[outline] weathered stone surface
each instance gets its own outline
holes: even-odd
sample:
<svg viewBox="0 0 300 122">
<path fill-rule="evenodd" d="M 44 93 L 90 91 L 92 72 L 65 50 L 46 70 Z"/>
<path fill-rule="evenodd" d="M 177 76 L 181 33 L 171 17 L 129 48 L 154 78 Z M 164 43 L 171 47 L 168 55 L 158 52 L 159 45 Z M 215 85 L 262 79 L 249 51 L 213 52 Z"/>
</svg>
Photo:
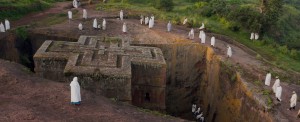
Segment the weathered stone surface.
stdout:
<svg viewBox="0 0 300 122">
<path fill-rule="evenodd" d="M 130 46 L 128 41 L 125 41 L 118 38 L 109 38 L 93 36 L 81 36 L 77 42 L 53 41 L 45 41 L 43 45 L 39 49 L 34 56 L 35 64 L 35 71 L 39 76 L 50 79 L 60 81 L 70 81 L 72 77 L 77 76 L 82 87 L 89 89 L 97 93 L 101 93 L 110 98 L 116 98 L 123 101 L 131 102 L 135 105 L 152 109 L 165 110 L 166 63 L 160 49 L 155 47 Z M 147 96 L 147 100 L 145 100 L 145 96 Z"/>
</svg>

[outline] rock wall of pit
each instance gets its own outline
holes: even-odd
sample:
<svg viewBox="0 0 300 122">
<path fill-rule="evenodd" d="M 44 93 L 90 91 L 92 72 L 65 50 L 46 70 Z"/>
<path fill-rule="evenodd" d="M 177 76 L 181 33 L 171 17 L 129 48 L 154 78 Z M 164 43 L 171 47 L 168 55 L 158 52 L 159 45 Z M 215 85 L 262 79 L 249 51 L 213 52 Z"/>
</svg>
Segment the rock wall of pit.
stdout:
<svg viewBox="0 0 300 122">
<path fill-rule="evenodd" d="M 228 122 L 239 122 L 243 121 L 256 122 L 265 122 L 272 121 L 272 116 L 268 113 L 264 112 L 264 107 L 259 105 L 253 98 L 252 94 L 245 84 L 240 75 L 236 71 L 232 65 L 226 61 L 221 61 L 219 57 L 215 55 L 212 48 L 192 43 L 190 44 L 171 44 L 165 45 L 157 44 L 149 45 L 161 48 L 167 63 L 166 100 L 166 110 L 169 114 L 187 119 L 194 120 L 194 116 L 191 111 L 191 105 L 194 103 L 201 107 L 201 111 L 204 113 L 206 121 L 211 122 L 217 122 L 221 121 Z"/>
</svg>

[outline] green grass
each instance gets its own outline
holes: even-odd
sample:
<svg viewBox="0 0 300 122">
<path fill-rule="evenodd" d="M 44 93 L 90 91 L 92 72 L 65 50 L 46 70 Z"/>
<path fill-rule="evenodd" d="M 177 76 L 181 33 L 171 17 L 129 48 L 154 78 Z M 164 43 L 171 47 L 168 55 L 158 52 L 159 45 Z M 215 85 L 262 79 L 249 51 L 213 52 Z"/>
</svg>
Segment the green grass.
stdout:
<svg viewBox="0 0 300 122">
<path fill-rule="evenodd" d="M 15 20 L 19 19 L 25 15 L 30 13 L 44 10 L 50 7 L 54 2 L 65 1 L 63 0 L 0 0 L 0 20 L 8 19 L 11 20 Z"/>
</svg>

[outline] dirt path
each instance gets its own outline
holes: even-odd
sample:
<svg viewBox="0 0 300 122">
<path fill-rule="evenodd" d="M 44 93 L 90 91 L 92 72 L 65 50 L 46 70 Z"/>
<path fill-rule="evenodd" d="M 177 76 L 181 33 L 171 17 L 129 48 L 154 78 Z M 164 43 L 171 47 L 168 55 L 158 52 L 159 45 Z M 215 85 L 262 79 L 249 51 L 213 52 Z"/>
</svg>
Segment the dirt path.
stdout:
<svg viewBox="0 0 300 122">
<path fill-rule="evenodd" d="M 117 36 L 122 38 L 126 38 L 130 39 L 134 43 L 147 43 L 151 44 L 176 43 L 198 43 L 201 41 L 198 37 L 199 31 L 197 30 L 195 31 L 195 40 L 187 40 L 187 34 L 190 29 L 180 25 L 173 25 L 173 29 L 172 32 L 166 32 L 166 22 L 156 21 L 155 25 L 153 29 L 149 29 L 146 25 L 140 25 L 139 20 L 133 19 L 128 19 L 121 21 L 115 18 L 113 19 L 107 19 L 107 30 L 94 30 L 92 27 L 92 22 L 94 18 L 98 18 L 98 24 L 102 22 L 102 18 L 106 18 L 118 15 L 118 12 L 109 13 L 101 11 L 96 11 L 94 6 L 85 6 L 88 12 L 89 19 L 85 20 L 81 19 L 82 13 L 82 8 L 78 8 L 78 13 L 74 15 L 74 19 L 69 23 L 68 21 L 58 24 L 47 27 L 40 27 L 35 31 L 39 31 L 41 33 L 47 33 L 51 31 L 53 35 L 70 37 L 77 38 L 81 35 L 89 35 L 112 36 Z M 248 53 L 243 49 L 235 45 L 232 45 L 225 41 L 216 38 L 216 46 L 214 49 L 217 54 L 221 56 L 222 60 L 226 60 L 230 62 L 235 65 L 240 65 L 247 73 L 242 77 L 247 77 L 246 74 L 251 74 L 252 78 L 246 80 L 251 80 L 255 79 L 260 80 L 264 79 L 267 69 L 270 69 L 271 66 L 260 60 L 256 59 L 256 57 Z M 296 114 L 296 111 L 288 111 L 287 109 L 289 106 L 289 99 L 293 90 L 295 90 L 300 96 L 300 87 L 296 85 L 292 85 L 282 82 L 281 83 L 283 88 L 282 101 L 280 105 L 274 107 L 276 117 L 286 119 L 290 121 L 300 121 L 295 118 Z M 52 8 L 46 11 L 41 13 L 37 13 L 29 15 L 13 23 L 13 25 L 22 25 L 30 23 L 34 21 L 41 21 L 50 14 L 66 13 L 68 10 L 68 3 L 58 3 Z M 230 45 L 233 50 L 233 58 L 226 59 L 226 45 Z M 121 31 L 122 26 L 123 22 L 127 22 L 128 33 L 124 35 Z M 84 31 L 79 31 L 77 27 L 79 23 L 83 23 Z M 256 88 L 260 90 L 267 89 L 271 90 L 271 87 L 266 87 L 262 85 Z M 210 46 L 210 37 L 207 37 L 205 45 Z M 276 68 L 272 68 L 283 73 L 284 71 Z M 275 100 L 274 95 L 271 95 L 274 102 Z M 246 81 L 253 84 L 255 81 Z M 271 85 L 272 86 L 275 79 L 273 79 Z M 299 107 L 296 107 L 297 111 Z M 298 101 L 298 106 L 300 105 Z"/>
</svg>

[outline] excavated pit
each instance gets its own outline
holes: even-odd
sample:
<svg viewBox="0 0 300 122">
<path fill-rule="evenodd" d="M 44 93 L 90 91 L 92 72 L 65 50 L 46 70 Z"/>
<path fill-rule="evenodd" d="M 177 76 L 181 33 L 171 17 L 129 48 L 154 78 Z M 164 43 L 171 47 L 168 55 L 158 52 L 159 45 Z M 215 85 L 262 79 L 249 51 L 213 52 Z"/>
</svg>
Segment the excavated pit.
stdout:
<svg viewBox="0 0 300 122">
<path fill-rule="evenodd" d="M 270 116 L 266 113 L 264 113 L 264 108 L 255 101 L 252 94 L 245 84 L 240 75 L 235 71 L 233 66 L 229 63 L 225 61 L 221 61 L 219 57 L 215 55 L 213 50 L 214 49 L 197 44 L 190 43 L 188 44 L 181 44 L 135 44 L 139 46 L 148 46 L 157 47 L 161 49 L 167 64 L 166 83 L 165 112 L 170 115 L 190 120 L 194 120 L 194 117 L 191 111 L 191 105 L 194 103 L 201 107 L 201 111 L 204 113 L 206 121 L 212 122 L 225 121 L 272 121 Z M 0 40 L 0 58 L 16 62 L 25 65 L 33 71 L 34 67 L 33 56 L 40 46 L 47 40 L 77 41 L 77 39 L 72 39 L 63 37 L 59 37 L 30 33 L 27 39 L 23 40 L 18 39 L 15 34 L 10 34 L 6 37 Z"/>
</svg>

